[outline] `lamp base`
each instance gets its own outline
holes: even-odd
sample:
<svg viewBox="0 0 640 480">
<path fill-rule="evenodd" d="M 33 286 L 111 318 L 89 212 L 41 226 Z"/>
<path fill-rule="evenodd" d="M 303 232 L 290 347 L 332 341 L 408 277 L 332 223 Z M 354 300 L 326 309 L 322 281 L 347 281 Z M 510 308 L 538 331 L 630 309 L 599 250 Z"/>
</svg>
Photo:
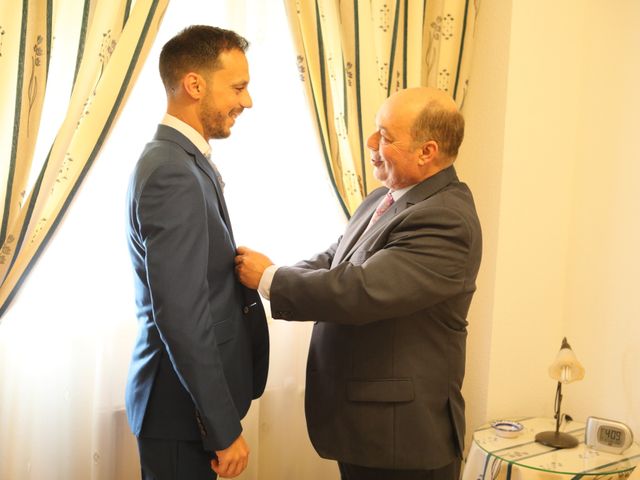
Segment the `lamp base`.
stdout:
<svg viewBox="0 0 640 480">
<path fill-rule="evenodd" d="M 535 441 L 544 445 L 557 448 L 572 448 L 577 446 L 579 442 L 576 438 L 569 434 L 563 432 L 549 431 L 538 433 L 535 437 Z"/>
</svg>

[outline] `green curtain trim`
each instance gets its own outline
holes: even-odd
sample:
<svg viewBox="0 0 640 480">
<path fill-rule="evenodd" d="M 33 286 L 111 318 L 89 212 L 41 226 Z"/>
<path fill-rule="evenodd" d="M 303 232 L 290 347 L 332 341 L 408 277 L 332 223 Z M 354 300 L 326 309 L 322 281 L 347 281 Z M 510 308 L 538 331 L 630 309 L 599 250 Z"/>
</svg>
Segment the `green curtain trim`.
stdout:
<svg viewBox="0 0 640 480">
<path fill-rule="evenodd" d="M 43 166 L 34 185 L 32 192 L 31 199 L 27 207 L 27 211 L 25 215 L 25 220 L 22 227 L 15 246 L 14 253 L 7 271 L 6 276 L 11 271 L 24 241 L 26 234 L 27 228 L 30 222 L 37 198 L 43 181 L 46 168 L 49 162 L 52 150 L 51 146 Z M 1 280 L 0 286 L 4 283 L 4 279 Z"/>
<path fill-rule="evenodd" d="M 318 129 L 318 134 L 323 152 L 323 156 L 325 160 L 325 164 L 330 181 L 341 207 L 348 220 L 350 218 L 350 214 L 338 189 L 330 165 L 329 156 L 325 142 L 321 132 L 321 126 L 320 115 L 316 105 L 316 98 L 313 92 L 313 83 L 309 75 L 309 80 L 311 87 L 312 102 L 314 106 L 314 112 Z"/>
<path fill-rule="evenodd" d="M 424 30 L 424 24 L 426 19 L 427 11 L 427 0 L 424 0 L 423 3 L 423 12 L 422 27 L 423 32 Z"/>
<path fill-rule="evenodd" d="M 12 269 L 24 239 L 26 230 L 24 226 L 29 224 L 32 212 L 35 204 L 34 200 L 37 196 L 50 158 L 51 152 L 51 147 L 42 168 L 34 185 L 30 203 L 27 207 L 27 212 L 25 216 L 25 222 L 18 239 L 17 239 L 13 255 L 9 266 L 7 270 L 7 275 Z M 48 0 L 47 5 L 47 80 L 48 78 L 50 59 L 50 55 L 52 43 L 52 34 L 53 30 L 52 23 L 53 0 Z M 4 282 L 3 278 L 0 285 Z"/>
<path fill-rule="evenodd" d="M 47 56 L 46 61 L 47 77 L 48 79 L 51 51 L 53 35 L 52 17 L 53 7 L 53 0 L 48 0 L 47 5 L 47 20 L 46 24 L 47 34 Z"/>
<path fill-rule="evenodd" d="M 357 119 L 360 149 L 360 162 L 361 166 L 363 189 L 365 190 L 361 193 L 366 196 L 368 192 L 366 173 L 366 163 L 363 139 L 364 135 L 362 117 L 362 102 L 360 84 L 361 75 L 360 74 L 360 58 L 359 19 L 358 0 L 354 0 L 354 19 L 355 53 L 355 63 L 354 68 L 355 72 L 354 79 L 356 83 L 356 97 Z"/>
<path fill-rule="evenodd" d="M 127 1 L 125 8 L 123 21 L 122 28 L 123 30 L 125 26 L 128 19 L 130 15 L 130 12 L 132 0 L 127 0 Z"/>
<path fill-rule="evenodd" d="M 75 70 L 72 85 L 72 93 L 76 82 L 84 52 L 87 32 L 88 26 L 88 22 L 90 7 L 91 0 L 85 0 L 84 3 L 82 19 L 80 33 L 78 43 L 78 49 L 77 53 Z"/>
<path fill-rule="evenodd" d="M 330 142 L 328 138 L 323 138 L 320 118 L 320 114 L 316 106 L 316 97 L 314 92 L 313 85 L 310 75 L 307 75 L 309 79 L 318 128 L 318 131 L 323 150 L 323 153 L 328 174 L 337 197 L 346 216 L 350 219 L 350 213 L 337 187 L 337 183 L 332 170 L 328 151 L 326 143 Z M 320 14 L 317 0 L 315 1 L 316 12 L 316 19 L 317 37 L 319 49 L 319 56 L 321 80 L 322 92 L 322 99 L 325 115 L 325 125 L 329 125 L 327 102 L 327 95 L 325 65 L 325 60 L 322 36 L 322 27 L 320 21 Z"/>
<path fill-rule="evenodd" d="M 18 144 L 20 122 L 21 118 L 24 77 L 24 61 L 26 46 L 26 39 L 28 27 L 28 17 L 29 11 L 28 6 L 29 0 L 23 0 L 21 34 L 19 52 L 19 59 L 24 60 L 19 62 L 16 89 L 16 98 L 14 120 L 14 126 L 12 142 L 12 147 L 8 171 L 4 210 L 0 232 L 0 245 L 4 244 L 6 237 L 8 225 L 8 219 L 11 209 L 11 199 L 12 195 Z"/>
<path fill-rule="evenodd" d="M 344 50 L 342 50 L 341 55 L 342 59 L 341 59 L 343 67 L 342 70 L 343 83 L 342 87 L 343 91 L 343 109 L 345 121 L 345 125 L 347 126 L 347 135 L 348 133 L 348 122 L 349 118 L 348 105 L 348 101 L 347 82 L 348 84 L 347 76 L 347 72 L 345 60 Z"/>
<path fill-rule="evenodd" d="M 465 10 L 464 15 L 462 32 L 461 36 L 459 52 L 456 75 L 456 79 L 455 80 L 453 97 L 455 100 L 457 96 L 459 77 L 460 79 L 460 73 L 462 58 L 463 57 L 464 43 L 466 32 L 468 12 L 469 0 L 466 0 L 465 5 Z"/>
<path fill-rule="evenodd" d="M 61 221 L 76 193 L 81 184 L 98 154 L 114 121 L 130 82 L 135 68 L 138 62 L 143 45 L 146 40 L 151 23 L 154 17 L 160 0 L 154 0 L 144 25 L 142 33 L 139 39 L 120 90 L 110 114 L 94 147 L 85 165 L 78 178 L 47 233 L 23 272 L 7 297 L 4 303 L 0 308 L 0 321 L 24 281 L 39 258 Z M 27 230 L 23 227 L 21 234 L 21 243 Z M 24 225 L 28 225 L 27 221 Z"/>
<path fill-rule="evenodd" d="M 408 40 L 408 0 L 405 0 L 404 5 L 404 33 L 403 42 L 404 46 L 403 53 L 403 88 L 407 88 L 407 67 L 408 61 L 407 63 Z"/>
<path fill-rule="evenodd" d="M 325 121 L 327 125 L 329 120 L 328 118 L 327 97 L 326 93 L 327 91 L 326 82 L 325 61 L 324 46 L 322 36 L 322 28 L 320 20 L 320 16 L 318 4 L 318 1 L 316 0 L 315 4 L 316 6 L 316 17 L 317 39 L 318 41 L 320 70 L 322 93 L 322 100 L 324 109 L 325 117 Z"/>
<path fill-rule="evenodd" d="M 395 55 L 397 43 L 397 39 L 399 18 L 399 10 L 400 0 L 397 0 L 395 5 L 394 24 L 392 36 L 391 53 L 390 51 L 389 68 L 387 86 L 387 98 L 391 92 L 391 86 L 393 79 L 393 72 L 395 65 Z"/>
</svg>

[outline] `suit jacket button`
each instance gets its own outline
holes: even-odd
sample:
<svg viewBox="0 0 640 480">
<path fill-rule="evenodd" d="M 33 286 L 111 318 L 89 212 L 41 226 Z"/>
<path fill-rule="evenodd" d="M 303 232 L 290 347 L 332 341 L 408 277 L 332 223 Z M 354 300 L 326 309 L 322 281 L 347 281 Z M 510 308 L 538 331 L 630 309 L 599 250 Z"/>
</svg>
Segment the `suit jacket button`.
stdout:
<svg viewBox="0 0 640 480">
<path fill-rule="evenodd" d="M 243 309 L 243 313 L 246 314 L 248 314 L 250 310 L 251 309 L 247 306 L 246 305 Z"/>
</svg>

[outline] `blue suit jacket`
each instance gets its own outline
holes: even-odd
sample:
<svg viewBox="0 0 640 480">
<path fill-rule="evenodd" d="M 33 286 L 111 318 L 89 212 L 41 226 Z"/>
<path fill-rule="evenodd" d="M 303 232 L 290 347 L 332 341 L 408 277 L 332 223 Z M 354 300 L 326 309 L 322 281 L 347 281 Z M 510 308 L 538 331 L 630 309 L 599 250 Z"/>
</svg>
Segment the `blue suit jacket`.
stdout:
<svg viewBox="0 0 640 480">
<path fill-rule="evenodd" d="M 126 392 L 126 407 L 130 426 L 136 436 L 183 440 L 202 440 L 205 449 L 213 451 L 228 447 L 241 433 L 240 419 L 246 414 L 252 400 L 263 393 L 267 375 L 269 346 L 267 326 L 262 305 L 256 292 L 245 288 L 237 281 L 234 271 L 235 243 L 223 195 L 211 165 L 188 139 L 173 128 L 160 125 L 154 140 L 147 144 L 132 174 L 128 195 L 128 241 L 135 277 L 137 316 L 140 330 L 133 352 Z"/>
</svg>

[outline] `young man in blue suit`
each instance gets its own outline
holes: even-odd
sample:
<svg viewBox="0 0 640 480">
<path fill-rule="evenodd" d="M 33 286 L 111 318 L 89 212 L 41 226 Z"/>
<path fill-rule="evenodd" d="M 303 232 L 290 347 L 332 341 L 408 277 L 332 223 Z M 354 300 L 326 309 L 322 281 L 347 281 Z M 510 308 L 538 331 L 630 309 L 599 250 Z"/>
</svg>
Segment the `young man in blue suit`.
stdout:
<svg viewBox="0 0 640 480">
<path fill-rule="evenodd" d="M 236 261 L 240 279 L 248 286 L 257 287 L 270 300 L 273 318 L 296 321 L 315 321 L 308 358 L 305 407 L 308 431 L 313 445 L 321 457 L 337 460 L 342 480 L 458 480 L 465 428 L 464 403 L 461 390 L 464 373 L 467 316 L 481 259 L 481 229 L 470 190 L 458 178 L 453 167 L 463 136 L 465 122 L 447 93 L 427 87 L 403 90 L 386 99 L 376 115 L 376 128 L 367 141 L 374 175 L 385 186 L 373 191 L 356 210 L 338 242 L 314 258 L 291 267 L 274 267 L 266 256 L 241 247 Z"/>
<path fill-rule="evenodd" d="M 134 271 L 139 332 L 133 352 L 126 392 L 126 408 L 131 428 L 138 440 L 143 480 L 201 480 L 237 476 L 247 467 L 249 448 L 242 436 L 241 421 L 253 400 L 263 393 L 267 375 L 269 344 L 265 316 L 257 293 L 241 285 L 234 274 L 235 242 L 223 194 L 223 185 L 215 165 L 210 160 L 209 139 L 228 137 L 238 115 L 253 105 L 248 91 L 249 75 L 246 56 L 247 40 L 233 32 L 208 26 L 193 26 L 185 29 L 163 47 L 160 57 L 160 74 L 167 93 L 167 111 L 153 140 L 147 144 L 132 174 L 128 195 L 128 242 Z"/>
</svg>

